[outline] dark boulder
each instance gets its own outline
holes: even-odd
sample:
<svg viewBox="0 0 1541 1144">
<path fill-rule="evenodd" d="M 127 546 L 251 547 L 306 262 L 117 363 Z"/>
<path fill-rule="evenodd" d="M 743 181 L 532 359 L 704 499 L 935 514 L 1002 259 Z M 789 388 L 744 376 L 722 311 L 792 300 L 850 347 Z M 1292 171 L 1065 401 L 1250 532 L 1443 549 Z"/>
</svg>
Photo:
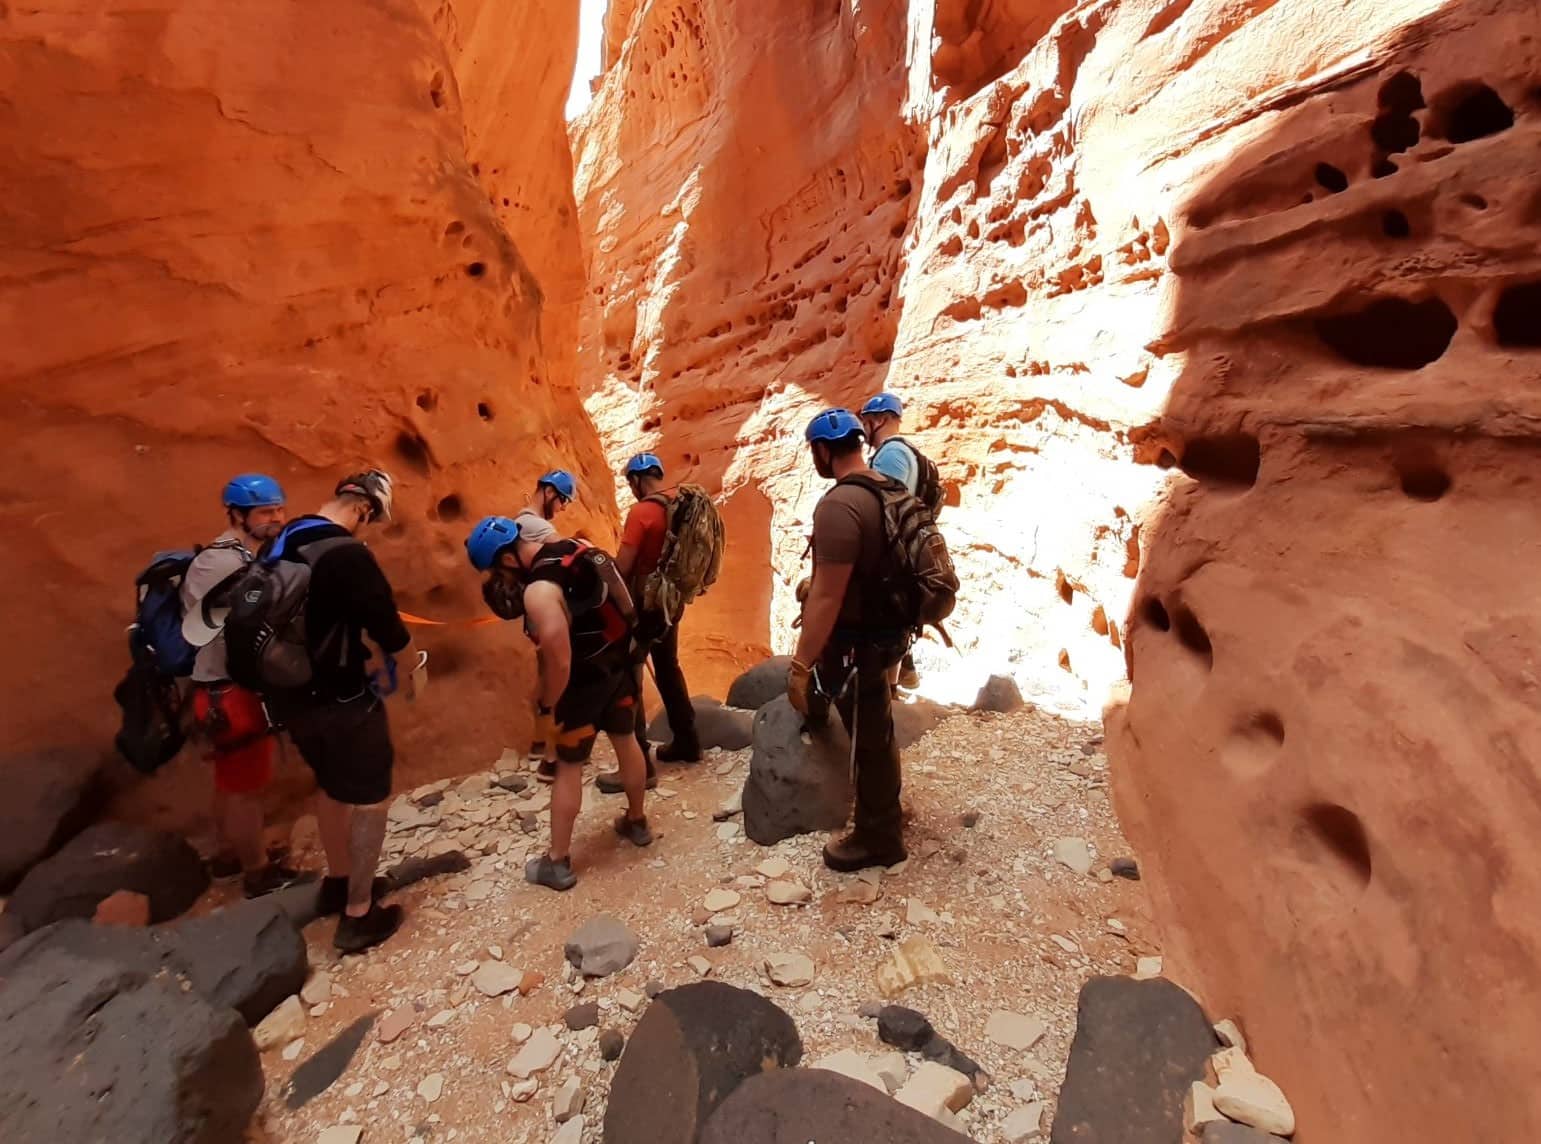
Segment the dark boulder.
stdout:
<svg viewBox="0 0 1541 1144">
<path fill-rule="evenodd" d="M 1128 977 L 1096 977 L 1083 986 L 1078 1003 L 1077 1026 L 1052 1132 L 1052 1144 L 1174 1144 L 1183 1138 L 1183 1102 L 1193 1082 L 1204 1079 L 1206 1061 L 1220 1045 L 1207 1018 L 1195 1000 L 1172 982 L 1159 978 L 1141 981 Z"/>
<path fill-rule="evenodd" d="M 105 775 L 108 760 L 96 751 L 54 749 L 0 758 L 0 773 L 5 776 L 6 795 L 0 806 L 0 893 L 11 892 L 30 868 L 48 856 L 89 823 L 102 806 L 109 791 Z"/>
<path fill-rule="evenodd" d="M 1025 706 L 1025 701 L 1014 679 L 1008 676 L 992 675 L 981 688 L 973 705 L 973 710 L 984 712 L 1011 713 Z"/>
<path fill-rule="evenodd" d="M 770 658 L 740 674 L 729 687 L 726 702 L 728 707 L 751 711 L 756 711 L 775 698 L 786 693 L 787 681 L 792 657 L 783 655 Z"/>
<path fill-rule="evenodd" d="M 52 856 L 32 868 L 17 887 L 6 909 L 28 932 L 67 918 L 91 918 L 101 900 L 122 889 L 139 893 L 149 898 L 151 922 L 162 922 L 183 914 L 206 890 L 210 879 L 198 854 L 184 839 L 172 833 L 124 823 L 103 823 L 87 828 Z"/>
<path fill-rule="evenodd" d="M 691 699 L 696 718 L 696 734 L 699 745 L 704 750 L 716 747 L 725 750 L 741 750 L 752 744 L 752 713 L 724 706 L 710 696 L 696 696 Z M 647 727 L 647 735 L 650 741 L 665 744 L 672 741 L 673 735 L 666 712 L 660 712 Z"/>
<path fill-rule="evenodd" d="M 713 1114 L 700 1138 L 702 1144 L 807 1144 L 811 1141 L 850 1142 L 866 1141 L 887 1144 L 967 1144 L 968 1138 L 861 1082 L 821 1069 L 776 1070 L 744 1081 Z"/>
<path fill-rule="evenodd" d="M 761 845 L 771 845 L 797 834 L 842 829 L 851 809 L 850 742 L 837 716 L 832 716 L 824 727 L 806 732 L 803 720 L 783 695 L 763 706 L 754 716 L 753 753 L 743 795 L 744 827 L 747 836 Z"/>
<path fill-rule="evenodd" d="M 150 932 L 169 945 L 173 962 L 199 992 L 214 1003 L 236 1009 L 249 1025 L 256 1025 L 283 1000 L 301 990 L 309 971 L 306 944 L 297 926 L 276 903 L 264 898 L 237 903 L 210 915 L 182 921 Z"/>
<path fill-rule="evenodd" d="M 630 1144 L 639 1140 L 657 1144 L 694 1144 L 711 1114 L 742 1082 L 765 1071 L 797 1065 L 803 1048 L 793 1020 L 783 1011 L 760 995 L 718 982 L 702 981 L 661 993 L 646 1012 L 627 1043 L 611 1087 L 603 1128 L 604 1144 Z"/>
</svg>

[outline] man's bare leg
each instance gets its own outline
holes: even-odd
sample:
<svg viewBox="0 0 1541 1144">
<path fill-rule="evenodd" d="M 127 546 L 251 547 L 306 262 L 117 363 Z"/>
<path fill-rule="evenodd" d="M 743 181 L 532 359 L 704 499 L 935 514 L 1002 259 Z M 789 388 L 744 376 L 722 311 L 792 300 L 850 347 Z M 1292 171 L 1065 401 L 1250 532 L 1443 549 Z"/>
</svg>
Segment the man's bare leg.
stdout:
<svg viewBox="0 0 1541 1144">
<path fill-rule="evenodd" d="M 373 902 L 372 887 L 381 852 L 386 831 L 389 802 L 381 802 L 376 804 L 352 807 L 348 832 L 348 851 L 349 873 L 347 915 L 360 918 L 368 913 Z"/>
<path fill-rule="evenodd" d="M 645 818 L 646 760 L 635 737 L 624 735 L 609 735 L 616 756 L 622 784 L 628 801 L 627 817 L 636 820 Z"/>
<path fill-rule="evenodd" d="M 582 766 L 558 762 L 557 767 L 557 776 L 552 788 L 551 815 L 552 827 L 552 837 L 549 855 L 555 862 L 569 859 L 575 823 L 581 809 L 582 797 Z M 636 739 L 631 739 L 634 748 Z"/>
<path fill-rule="evenodd" d="M 336 801 L 321 793 L 317 798 L 317 816 L 320 836 L 327 861 L 328 875 L 334 878 L 349 878 L 352 870 L 350 852 L 350 830 L 353 807 Z"/>
</svg>

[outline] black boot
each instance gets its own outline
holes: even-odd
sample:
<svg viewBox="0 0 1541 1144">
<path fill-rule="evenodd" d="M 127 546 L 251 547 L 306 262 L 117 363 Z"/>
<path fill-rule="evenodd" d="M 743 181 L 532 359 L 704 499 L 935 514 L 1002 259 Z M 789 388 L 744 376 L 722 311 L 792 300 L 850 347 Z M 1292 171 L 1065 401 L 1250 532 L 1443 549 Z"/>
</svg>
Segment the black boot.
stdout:
<svg viewBox="0 0 1541 1144">
<path fill-rule="evenodd" d="M 595 787 L 601 794 L 612 795 L 625 793 L 619 770 L 598 773 L 595 782 Z M 658 782 L 655 766 L 651 755 L 645 757 L 647 781 L 645 789 L 656 789 Z"/>
<path fill-rule="evenodd" d="M 658 750 L 657 755 L 658 761 L 666 763 L 697 763 L 701 761 L 702 753 L 698 740 L 692 735 L 678 737 Z"/>
</svg>

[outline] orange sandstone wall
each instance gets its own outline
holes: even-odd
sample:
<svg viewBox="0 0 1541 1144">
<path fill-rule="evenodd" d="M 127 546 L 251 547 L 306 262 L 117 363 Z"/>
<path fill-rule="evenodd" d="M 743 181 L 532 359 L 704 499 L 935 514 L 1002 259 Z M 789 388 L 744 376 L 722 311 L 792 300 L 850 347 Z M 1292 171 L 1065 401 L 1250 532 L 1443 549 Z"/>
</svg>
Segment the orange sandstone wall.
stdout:
<svg viewBox="0 0 1541 1144">
<path fill-rule="evenodd" d="M 0 465 L 0 532 L 6 560 L 3 749 L 111 736 L 110 687 L 123 664 L 131 578 L 153 549 L 206 541 L 223 525 L 217 490 L 232 472 L 258 468 L 282 478 L 298 511 L 315 507 L 340 471 L 373 462 L 399 478 L 399 522 L 371 539 L 409 610 L 454 619 L 483 610 L 461 544 L 470 519 L 515 505 L 541 469 L 562 461 L 578 471 L 586 494 L 577 522 L 605 541 L 614 537 L 612 488 L 575 387 L 575 334 L 581 266 L 562 111 L 578 33 L 575 10 L 537 3 L 292 0 L 241 6 L 207 0 L 150 0 L 129 10 L 106 3 L 10 7 L 0 22 L 6 101 L 0 104 L 5 209 L 0 219 L 0 392 L 9 444 Z M 404 777 L 467 768 L 494 758 L 522 730 L 527 659 L 511 627 L 425 631 L 437 671 L 428 701 L 396 712 Z M 144 800 L 196 805 L 204 781 L 194 762 L 137 792 Z"/>
<path fill-rule="evenodd" d="M 956 696 L 1005 667 L 1042 703 L 1093 713 L 1112 695 L 1116 798 L 1167 920 L 1168 969 L 1221 1015 L 1241 1014 L 1261 1062 L 1295 1100 L 1305 1143 L 1535 1138 L 1541 1119 L 1536 1091 L 1498 1079 L 1526 1075 L 1540 1010 L 1533 840 L 1539 835 L 1534 496 L 1541 302 L 1535 171 L 1541 14 L 1521 0 L 971 0 L 747 3 L 742 0 L 640 0 L 612 5 L 604 83 L 574 137 L 587 281 L 581 321 L 580 380 L 612 461 L 652 446 L 681 474 L 764 507 L 732 536 L 742 609 L 726 627 L 698 611 L 689 622 L 727 658 L 788 644 L 789 607 L 817 482 L 799 439 L 808 415 L 887 386 L 906 397 L 915 438 L 940 464 L 953 502 L 942 521 L 965 577 L 956 656 L 925 648 L 926 686 Z"/>
</svg>

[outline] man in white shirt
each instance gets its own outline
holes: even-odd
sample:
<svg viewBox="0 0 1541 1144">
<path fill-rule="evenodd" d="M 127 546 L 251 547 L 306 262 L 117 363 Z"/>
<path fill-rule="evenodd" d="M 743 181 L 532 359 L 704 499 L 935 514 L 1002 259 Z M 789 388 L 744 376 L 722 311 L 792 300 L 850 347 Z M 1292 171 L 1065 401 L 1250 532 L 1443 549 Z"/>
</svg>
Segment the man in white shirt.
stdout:
<svg viewBox="0 0 1541 1144">
<path fill-rule="evenodd" d="M 543 544 L 563 538 L 551 522 L 576 497 L 576 481 L 567 470 L 555 469 L 539 477 L 531 501 L 514 518 L 519 527 L 521 537 Z"/>
</svg>

